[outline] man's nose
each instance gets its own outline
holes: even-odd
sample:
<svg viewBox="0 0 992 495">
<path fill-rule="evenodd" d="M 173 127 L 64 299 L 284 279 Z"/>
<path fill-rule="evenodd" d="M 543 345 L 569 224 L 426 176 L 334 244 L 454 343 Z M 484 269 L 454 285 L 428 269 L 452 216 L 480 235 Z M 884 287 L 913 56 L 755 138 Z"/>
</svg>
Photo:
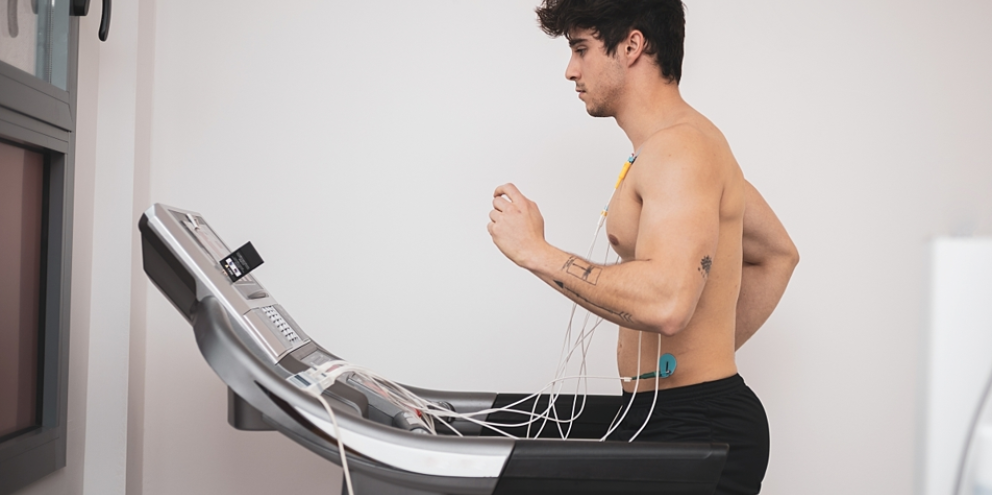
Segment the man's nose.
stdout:
<svg viewBox="0 0 992 495">
<path fill-rule="evenodd" d="M 580 74 L 577 65 L 574 61 L 570 60 L 566 68 L 565 75 L 566 79 L 572 81 L 577 81 Z"/>
</svg>

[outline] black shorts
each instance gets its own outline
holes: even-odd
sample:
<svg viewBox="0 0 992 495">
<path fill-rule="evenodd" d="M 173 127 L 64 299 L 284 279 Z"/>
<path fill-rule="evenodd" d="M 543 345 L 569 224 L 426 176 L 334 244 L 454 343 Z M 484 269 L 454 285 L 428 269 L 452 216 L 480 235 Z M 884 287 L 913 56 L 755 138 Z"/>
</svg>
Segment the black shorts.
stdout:
<svg viewBox="0 0 992 495">
<path fill-rule="evenodd" d="M 729 444 L 728 457 L 715 494 L 758 494 L 766 470 L 769 453 L 769 432 L 766 414 L 759 400 L 738 374 L 728 378 L 682 387 L 658 391 L 656 404 L 650 420 L 634 441 L 691 442 L 716 442 Z M 608 439 L 627 441 L 641 428 L 654 400 L 654 391 L 637 393 L 633 404 L 621 424 Z M 623 408 L 627 407 L 632 394 L 623 392 Z"/>
</svg>

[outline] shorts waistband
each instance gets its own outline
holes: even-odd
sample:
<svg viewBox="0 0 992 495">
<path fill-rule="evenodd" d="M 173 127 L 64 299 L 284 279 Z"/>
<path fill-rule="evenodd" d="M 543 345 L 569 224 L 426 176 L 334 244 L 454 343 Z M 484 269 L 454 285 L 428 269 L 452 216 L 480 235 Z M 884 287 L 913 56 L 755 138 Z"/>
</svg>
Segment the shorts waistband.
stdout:
<svg viewBox="0 0 992 495">
<path fill-rule="evenodd" d="M 659 403 L 663 401 L 668 402 L 678 401 L 699 400 L 718 397 L 746 388 L 745 382 L 738 373 L 727 378 L 669 389 L 661 389 L 657 391 L 657 399 Z M 627 404 L 631 399 L 631 395 L 635 395 L 633 406 L 639 406 L 643 405 L 648 406 L 655 400 L 655 391 L 651 390 L 634 394 L 624 391 L 622 395 L 623 403 Z"/>
</svg>

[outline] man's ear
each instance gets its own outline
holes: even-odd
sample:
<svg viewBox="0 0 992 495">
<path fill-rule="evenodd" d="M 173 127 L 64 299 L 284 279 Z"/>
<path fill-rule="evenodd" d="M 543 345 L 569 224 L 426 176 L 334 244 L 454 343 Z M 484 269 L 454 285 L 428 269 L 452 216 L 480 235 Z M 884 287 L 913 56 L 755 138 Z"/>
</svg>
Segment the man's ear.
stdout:
<svg viewBox="0 0 992 495">
<path fill-rule="evenodd" d="M 621 48 L 626 59 L 628 67 L 637 62 L 637 61 L 643 53 L 645 48 L 646 40 L 643 34 L 640 30 L 634 29 L 628 35 L 621 43 L 620 49 Z"/>
</svg>

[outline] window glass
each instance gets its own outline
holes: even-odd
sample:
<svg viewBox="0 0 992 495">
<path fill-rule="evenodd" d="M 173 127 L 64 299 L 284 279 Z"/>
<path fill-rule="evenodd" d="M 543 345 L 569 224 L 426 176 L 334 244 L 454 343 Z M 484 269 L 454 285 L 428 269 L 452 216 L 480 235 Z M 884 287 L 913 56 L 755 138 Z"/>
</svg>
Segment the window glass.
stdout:
<svg viewBox="0 0 992 495">
<path fill-rule="evenodd" d="M 0 250 L 0 367 L 0 438 L 14 434 L 39 425 L 38 395 L 40 314 L 44 172 L 44 156 L 38 153 L 0 142 Z"/>
<path fill-rule="evenodd" d="M 4 62 L 33 75 L 62 89 L 66 89 L 68 61 L 69 7 L 69 0 L 0 0 L 0 61 Z"/>
</svg>

